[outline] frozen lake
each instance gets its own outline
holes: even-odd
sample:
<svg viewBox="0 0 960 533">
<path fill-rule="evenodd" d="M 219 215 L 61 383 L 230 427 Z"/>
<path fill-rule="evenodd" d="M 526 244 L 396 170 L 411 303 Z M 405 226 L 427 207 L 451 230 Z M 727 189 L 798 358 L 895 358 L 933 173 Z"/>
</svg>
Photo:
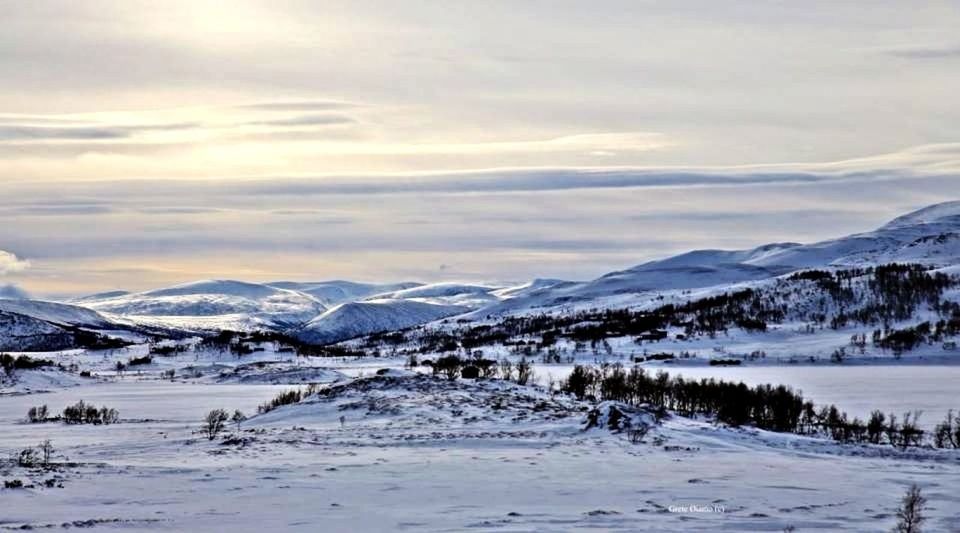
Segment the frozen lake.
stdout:
<svg viewBox="0 0 960 533">
<path fill-rule="evenodd" d="M 237 408 L 249 415 L 255 414 L 258 405 L 272 398 L 279 392 L 294 387 L 281 385 L 259 385 L 172 383 L 158 380 L 144 381 L 131 380 L 113 383 L 100 383 L 60 389 L 45 393 L 0 397 L 0 427 L 12 427 L 17 429 L 5 433 L 0 440 L 0 449 L 13 449 L 34 444 L 47 437 L 57 442 L 94 446 L 130 442 L 184 430 L 188 431 L 199 429 L 203 416 L 212 409 L 223 408 L 232 413 Z M 118 410 L 121 420 L 149 420 L 145 423 L 126 423 L 107 426 L 74 426 L 62 424 L 24 424 L 28 408 L 46 404 L 52 415 L 60 414 L 65 407 L 80 400 L 98 406 L 107 406 Z"/>
</svg>

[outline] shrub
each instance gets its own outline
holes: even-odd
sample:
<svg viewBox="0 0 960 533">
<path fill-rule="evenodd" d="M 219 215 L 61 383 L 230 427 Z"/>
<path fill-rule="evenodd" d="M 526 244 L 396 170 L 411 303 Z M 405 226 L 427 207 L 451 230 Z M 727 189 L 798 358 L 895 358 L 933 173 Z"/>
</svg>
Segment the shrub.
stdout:
<svg viewBox="0 0 960 533">
<path fill-rule="evenodd" d="M 70 424 L 92 424 L 96 425 L 105 424 L 113 424 L 119 422 L 119 414 L 117 410 L 103 406 L 99 408 L 91 404 L 86 404 L 82 399 L 75 404 L 67 407 L 63 411 L 62 417 L 65 423 Z"/>
<path fill-rule="evenodd" d="M 712 359 L 708 362 L 710 366 L 738 366 L 742 364 L 742 361 L 738 359 Z"/>
<path fill-rule="evenodd" d="M 526 385 L 534 375 L 532 366 L 524 356 L 516 365 L 517 375 L 515 380 L 518 385 Z"/>
<path fill-rule="evenodd" d="M 29 423 L 41 423 L 46 421 L 48 416 L 48 408 L 46 404 L 41 406 L 31 407 L 28 411 L 27 415 L 27 419 Z"/>
<path fill-rule="evenodd" d="M 318 388 L 315 384 L 311 384 L 305 389 L 292 389 L 280 392 L 278 395 L 269 401 L 262 404 L 258 407 L 258 413 L 267 413 L 279 407 L 300 402 L 303 399 L 317 392 Z"/>
<path fill-rule="evenodd" d="M 650 426 L 643 424 L 631 428 L 627 431 L 630 442 L 636 444 L 641 443 L 643 439 L 650 430 Z"/>
<path fill-rule="evenodd" d="M 433 370 L 434 374 L 442 374 L 449 380 L 455 380 L 460 374 L 462 363 L 461 359 L 455 355 L 451 355 L 438 358 L 434 363 Z"/>
<path fill-rule="evenodd" d="M 586 366 L 577 365 L 570 374 L 562 385 L 560 390 L 574 395 L 578 400 L 582 400 L 586 395 L 588 390 L 591 389 L 597 380 L 597 375 Z"/>
<path fill-rule="evenodd" d="M 651 361 L 664 361 L 673 360 L 677 358 L 673 353 L 665 352 L 661 352 L 659 353 L 655 353 L 650 355 L 646 357 L 646 360 Z"/>
<path fill-rule="evenodd" d="M 119 420 L 119 412 L 115 409 L 104 406 L 99 409 L 99 415 L 100 423 L 105 424 L 116 424 Z"/>
<path fill-rule="evenodd" d="M 498 364 L 501 379 L 508 381 L 513 379 L 514 364 L 509 360 L 504 358 L 500 360 L 499 365 Z"/>
<path fill-rule="evenodd" d="M 937 425 L 934 431 L 934 443 L 937 448 L 960 448 L 960 417 L 955 416 L 951 409 L 947 415 L 944 421 Z"/>
<path fill-rule="evenodd" d="M 26 370 L 56 365 L 53 361 L 44 359 L 34 359 L 25 355 L 14 357 L 8 354 L 4 353 L 0 355 L 0 365 L 7 377 L 12 379 L 16 374 L 17 370 L 26 369 Z"/>
<path fill-rule="evenodd" d="M 18 466 L 25 467 L 32 467 L 36 465 L 39 459 L 37 452 L 34 448 L 27 448 L 20 451 L 17 456 L 17 462 Z"/>
<path fill-rule="evenodd" d="M 4 480 L 4 488 L 9 489 L 16 489 L 23 488 L 24 485 L 21 479 L 14 479 L 12 480 Z"/>
<path fill-rule="evenodd" d="M 926 507 L 926 498 L 922 496 L 920 488 L 916 485 L 912 485 L 902 499 L 900 508 L 897 510 L 896 514 L 898 521 L 894 529 L 895 533 L 920 533 L 922 523 L 927 519 L 922 514 Z"/>
<path fill-rule="evenodd" d="M 50 462 L 50 459 L 54 451 L 54 447 L 49 439 L 45 439 L 38 447 L 39 450 L 42 457 L 43 463 L 44 466 L 48 466 Z"/>
<path fill-rule="evenodd" d="M 481 376 L 485 379 L 491 379 L 496 376 L 498 369 L 497 361 L 491 359 L 479 358 L 474 360 L 473 365 L 479 369 Z"/>
<path fill-rule="evenodd" d="M 15 363 L 15 359 L 8 354 L 0 354 L 0 368 L 2 368 L 7 377 L 11 379 L 14 378 L 16 371 Z"/>
<path fill-rule="evenodd" d="M 187 351 L 187 346 L 180 344 L 175 345 L 151 345 L 149 351 L 151 355 L 165 356 L 166 357 L 175 355 Z"/>
<path fill-rule="evenodd" d="M 214 440 L 223 429 L 229 417 L 226 411 L 222 409 L 214 409 L 207 414 L 204 420 L 204 424 L 201 431 L 208 437 L 208 440 Z"/>
<path fill-rule="evenodd" d="M 152 363 L 153 359 L 151 355 L 144 355 L 146 356 L 132 358 L 128 360 L 127 366 L 148 365 Z"/>
<path fill-rule="evenodd" d="M 461 370 L 461 377 L 465 379 L 478 379 L 480 376 L 480 370 L 477 366 L 470 365 L 464 366 Z"/>
<path fill-rule="evenodd" d="M 230 420 L 235 423 L 237 427 L 237 432 L 239 433 L 241 426 L 242 422 L 247 421 L 247 416 L 243 412 L 239 410 L 235 410 Z"/>
</svg>

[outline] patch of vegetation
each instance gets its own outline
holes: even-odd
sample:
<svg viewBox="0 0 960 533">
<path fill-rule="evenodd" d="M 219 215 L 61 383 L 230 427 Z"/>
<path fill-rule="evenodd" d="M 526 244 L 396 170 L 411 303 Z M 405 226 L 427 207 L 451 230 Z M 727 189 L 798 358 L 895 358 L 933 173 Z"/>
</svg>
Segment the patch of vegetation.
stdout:
<svg viewBox="0 0 960 533">
<path fill-rule="evenodd" d="M 213 409 L 205 416 L 202 431 L 208 438 L 208 440 L 214 440 L 224 428 L 229 418 L 229 417 L 226 411 L 222 409 Z"/>
<path fill-rule="evenodd" d="M 684 416 L 705 415 L 732 426 L 750 425 L 764 430 L 830 437 L 838 442 L 887 444 L 903 449 L 923 444 L 925 432 L 918 426 L 919 413 L 906 413 L 900 423 L 894 414 L 886 415 L 876 410 L 867 422 L 852 418 L 832 405 L 817 408 L 799 393 L 786 386 L 759 385 L 751 387 L 744 384 L 709 379 L 691 380 L 661 372 L 651 375 L 638 365 L 628 370 L 619 364 L 596 367 L 577 365 L 561 386 L 561 390 L 582 399 L 616 401 L 636 406 L 646 405 L 670 410 Z M 953 443 L 946 435 L 959 439 L 957 420 L 951 416 L 941 426 L 942 439 L 933 444 Z"/>
<path fill-rule="evenodd" d="M 153 361 L 153 357 L 149 355 L 144 355 L 146 356 L 136 357 L 129 359 L 126 365 L 130 367 L 134 366 L 147 365 L 151 364 Z"/>
<path fill-rule="evenodd" d="M 48 421 L 48 409 L 47 405 L 42 405 L 29 408 L 27 415 L 27 421 L 30 423 L 42 423 Z"/>
<path fill-rule="evenodd" d="M 94 405 L 90 404 L 86 404 L 82 399 L 75 404 L 64 409 L 61 417 L 64 422 L 68 424 L 87 424 L 101 425 L 116 424 L 119 420 L 119 414 L 117 410 L 106 406 L 98 408 Z"/>
<path fill-rule="evenodd" d="M 307 397 L 316 393 L 319 389 L 316 384 L 311 384 L 303 389 L 291 389 L 280 393 L 272 399 L 262 404 L 258 408 L 258 413 L 263 414 L 271 411 L 279 407 L 296 403 Z"/>
</svg>

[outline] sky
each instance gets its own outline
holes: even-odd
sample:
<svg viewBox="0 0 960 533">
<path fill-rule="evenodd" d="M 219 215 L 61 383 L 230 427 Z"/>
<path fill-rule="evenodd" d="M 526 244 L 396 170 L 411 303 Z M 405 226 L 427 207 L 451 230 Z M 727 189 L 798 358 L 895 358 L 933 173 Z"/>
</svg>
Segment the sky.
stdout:
<svg viewBox="0 0 960 533">
<path fill-rule="evenodd" d="M 874 228 L 905 211 L 960 197 L 960 6 L 955 2 L 866 2 L 424 1 L 89 1 L 0 0 L 0 253 L 0 290 L 50 298 L 116 289 L 141 290 L 199 279 L 229 278 L 253 281 L 334 279 L 520 281 L 536 277 L 583 279 L 694 248 L 740 248 L 778 241 L 809 242 Z"/>
</svg>

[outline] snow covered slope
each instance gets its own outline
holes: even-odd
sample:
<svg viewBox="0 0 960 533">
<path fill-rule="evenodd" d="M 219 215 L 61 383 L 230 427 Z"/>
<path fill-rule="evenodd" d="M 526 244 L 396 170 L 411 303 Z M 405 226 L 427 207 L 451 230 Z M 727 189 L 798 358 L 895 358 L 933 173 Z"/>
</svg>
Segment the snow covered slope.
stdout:
<svg viewBox="0 0 960 533">
<path fill-rule="evenodd" d="M 190 329 L 191 322 L 201 329 L 233 328 L 238 327 L 246 329 L 275 326 L 290 326 L 308 321 L 327 309 L 320 301 L 306 293 L 259 284 L 228 280 L 206 280 L 157 290 L 84 301 L 83 305 L 95 310 L 124 316 L 136 322 Z"/>
<path fill-rule="evenodd" d="M 62 327 L 34 317 L 0 310 L 0 351 L 43 351 L 64 349 L 72 346 L 73 340 L 73 335 Z"/>
<path fill-rule="evenodd" d="M 55 302 L 36 300 L 8 299 L 0 299 L 0 311 L 19 314 L 55 324 L 78 326 L 103 329 L 115 326 L 114 322 L 96 311 L 81 306 Z"/>
<path fill-rule="evenodd" d="M 318 282 L 294 282 L 284 281 L 267 283 L 270 286 L 283 289 L 298 291 L 315 297 L 327 306 L 332 306 L 342 303 L 359 300 L 373 295 L 413 288 L 422 285 L 414 282 L 406 282 L 387 284 L 362 283 L 340 280 Z"/>
<path fill-rule="evenodd" d="M 302 341 L 319 344 L 330 343 L 378 332 L 398 330 L 422 324 L 468 311 L 467 307 L 451 305 L 443 305 L 400 299 L 382 299 L 342 304 L 331 309 L 312 320 L 294 334 Z"/>
<path fill-rule="evenodd" d="M 500 300 L 494 293 L 499 287 L 471 284 L 444 282 L 419 286 L 387 293 L 378 294 L 369 298 L 373 300 L 393 299 L 402 300 L 410 300 L 441 305 L 453 305 L 477 308 L 494 303 Z"/>
<path fill-rule="evenodd" d="M 897 262 L 906 262 L 945 266 L 960 263 L 960 200 L 933 205 L 900 217 L 874 231 L 856 234 L 811 244 L 773 243 L 746 250 L 699 250 L 642 264 L 629 269 L 610 273 L 588 282 L 559 284 L 546 290 L 536 291 L 483 311 L 501 314 L 538 308 L 594 301 L 598 305 L 608 305 L 604 300 L 621 295 L 651 294 L 655 292 L 712 287 L 766 279 L 802 269 L 814 268 L 873 265 Z M 624 302 L 623 297 L 613 301 Z"/>
<path fill-rule="evenodd" d="M 70 303 L 92 302 L 112 298 L 124 296 L 131 294 L 129 291 L 119 290 L 112 290 L 114 291 L 109 291 L 97 293 L 76 298 L 69 300 Z"/>
</svg>

